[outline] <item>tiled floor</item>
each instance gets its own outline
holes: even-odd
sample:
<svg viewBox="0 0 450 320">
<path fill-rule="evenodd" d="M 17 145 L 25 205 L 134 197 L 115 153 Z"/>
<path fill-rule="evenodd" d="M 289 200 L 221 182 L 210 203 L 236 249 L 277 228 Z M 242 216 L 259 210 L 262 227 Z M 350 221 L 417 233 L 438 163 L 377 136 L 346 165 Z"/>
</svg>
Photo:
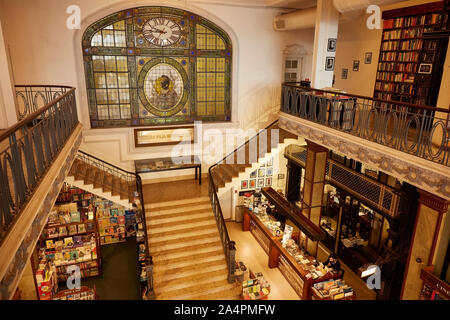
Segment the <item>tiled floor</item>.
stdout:
<svg viewBox="0 0 450 320">
<path fill-rule="evenodd" d="M 270 269 L 268 266 L 268 256 L 250 232 L 243 232 L 241 223 L 227 222 L 227 227 L 230 239 L 236 242 L 236 260 L 245 262 L 243 263 L 254 272 L 262 272 L 264 276 L 271 286 L 271 292 L 268 299 L 275 300 L 300 300 L 299 296 L 298 296 L 281 273 L 278 268 Z"/>
</svg>

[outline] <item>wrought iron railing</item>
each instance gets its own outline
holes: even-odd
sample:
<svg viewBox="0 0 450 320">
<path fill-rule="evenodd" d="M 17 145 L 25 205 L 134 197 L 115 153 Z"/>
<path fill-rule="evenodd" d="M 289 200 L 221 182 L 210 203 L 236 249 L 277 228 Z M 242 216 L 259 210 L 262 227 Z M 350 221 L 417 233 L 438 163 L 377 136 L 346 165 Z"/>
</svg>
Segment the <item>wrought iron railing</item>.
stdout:
<svg viewBox="0 0 450 320">
<path fill-rule="evenodd" d="M 43 86 L 35 85 L 15 85 L 16 95 L 16 104 L 18 119 L 21 120 L 28 115 L 33 113 L 51 102 L 65 94 L 72 87 L 64 86 L 57 86 L 47 85 Z"/>
<path fill-rule="evenodd" d="M 269 129 L 278 123 L 278 119 L 264 129 L 237 148 L 226 156 L 220 161 L 213 165 L 209 169 L 209 195 L 213 211 L 218 229 L 224 252 L 226 257 L 228 269 L 228 280 L 230 283 L 234 282 L 235 276 L 235 257 L 236 253 L 235 242 L 230 240 L 225 222 L 217 193 L 216 186 L 214 182 L 213 173 L 215 169 L 218 165 L 227 163 L 231 164 L 235 164 L 234 154 L 237 154 L 237 163 L 240 159 L 239 152 L 242 152 L 245 159 L 245 149 L 246 145 L 251 145 L 250 149 L 256 153 L 257 144 L 260 135 L 264 135 L 263 142 L 267 142 L 267 133 Z M 260 145 L 260 149 L 258 155 L 254 154 L 255 161 L 257 161 L 262 152 L 267 152 L 267 145 Z M 276 136 L 276 140 L 278 143 L 278 129 L 275 129 L 271 136 Z M 249 153 L 249 157 L 252 158 L 252 157 Z"/>
<path fill-rule="evenodd" d="M 72 88 L 36 111 L 30 114 L 17 123 L 0 134 L 0 244 L 20 215 L 23 209 L 30 199 L 48 170 L 72 133 L 78 123 L 75 89 Z"/>
<path fill-rule="evenodd" d="M 284 83 L 282 87 L 282 96 L 281 111 L 373 142 L 447 166 L 450 165 L 449 143 L 450 137 L 449 110 L 426 106 L 420 106 L 402 102 L 382 100 L 362 96 L 304 87 L 291 83 Z"/>
<path fill-rule="evenodd" d="M 144 240 L 147 259 L 146 258 L 147 281 L 146 296 L 149 300 L 154 298 L 153 273 L 153 264 L 152 257 L 149 252 L 149 248 L 147 232 L 147 228 L 145 210 L 145 205 L 143 195 L 143 187 L 142 180 L 139 174 L 125 170 L 121 168 L 96 157 L 78 149 L 78 152 L 76 158 L 91 166 L 95 167 L 103 171 L 130 183 L 134 183 L 139 197 L 140 207 L 139 209 L 133 198 L 129 200 L 134 203 L 137 213 L 141 218 L 145 235 Z"/>
</svg>

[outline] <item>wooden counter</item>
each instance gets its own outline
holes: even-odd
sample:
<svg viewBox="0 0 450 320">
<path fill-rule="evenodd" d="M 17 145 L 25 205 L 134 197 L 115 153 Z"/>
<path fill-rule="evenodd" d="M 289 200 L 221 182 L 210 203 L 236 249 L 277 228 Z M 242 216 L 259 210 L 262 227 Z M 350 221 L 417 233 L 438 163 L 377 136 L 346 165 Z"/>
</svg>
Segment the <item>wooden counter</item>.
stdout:
<svg viewBox="0 0 450 320">
<path fill-rule="evenodd" d="M 268 265 L 270 268 L 274 268 L 278 267 L 281 272 L 302 300 L 310 300 L 312 296 L 311 291 L 311 286 L 315 283 L 331 279 L 336 279 L 340 278 L 340 274 L 329 274 L 317 279 L 307 279 L 306 276 L 309 272 L 303 269 L 301 266 L 281 244 L 282 236 L 278 237 L 274 236 L 271 232 L 254 213 L 245 207 L 241 207 L 240 210 L 243 210 L 243 231 L 250 231 L 261 246 L 268 255 Z"/>
</svg>

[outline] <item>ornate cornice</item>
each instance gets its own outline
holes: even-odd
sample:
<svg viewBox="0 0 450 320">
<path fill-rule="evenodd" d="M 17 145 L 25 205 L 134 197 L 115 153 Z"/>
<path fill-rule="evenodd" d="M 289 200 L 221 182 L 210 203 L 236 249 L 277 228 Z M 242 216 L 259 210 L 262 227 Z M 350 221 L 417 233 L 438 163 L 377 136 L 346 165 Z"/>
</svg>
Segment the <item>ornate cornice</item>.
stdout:
<svg viewBox="0 0 450 320">
<path fill-rule="evenodd" d="M 450 200 L 450 177 L 448 168 L 439 164 L 431 163 L 428 166 L 428 161 L 392 149 L 345 133 L 340 132 L 324 126 L 280 112 L 279 127 L 292 133 L 321 145 L 329 149 L 337 151 L 351 158 L 359 161 L 404 181 L 444 199 Z M 427 162 L 427 167 L 432 167 L 437 169 L 432 170 L 425 167 L 424 162 Z"/>
<path fill-rule="evenodd" d="M 52 188 L 47 188 L 47 193 L 33 221 L 29 230 L 22 230 L 25 235 L 16 253 L 11 261 L 5 274 L 0 282 L 0 299 L 2 300 L 9 299 L 13 295 L 26 264 L 31 255 L 33 250 L 46 223 L 48 215 L 52 208 L 55 202 L 66 177 L 71 167 L 82 140 L 82 135 L 80 130 L 78 136 L 72 146 L 57 175 L 52 184 Z M 60 155 L 62 157 L 62 151 Z"/>
<path fill-rule="evenodd" d="M 430 208 L 439 212 L 439 213 L 443 213 L 447 212 L 450 202 L 434 195 L 428 192 L 423 190 L 419 190 L 420 195 L 419 202 L 424 205 Z"/>
</svg>

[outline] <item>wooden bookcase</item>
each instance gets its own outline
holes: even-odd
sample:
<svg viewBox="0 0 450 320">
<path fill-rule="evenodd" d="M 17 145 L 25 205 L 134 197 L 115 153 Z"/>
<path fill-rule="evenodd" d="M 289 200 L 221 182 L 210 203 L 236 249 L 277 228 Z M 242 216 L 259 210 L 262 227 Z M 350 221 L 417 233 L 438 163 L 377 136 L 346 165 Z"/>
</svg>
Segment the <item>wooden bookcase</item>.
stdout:
<svg viewBox="0 0 450 320">
<path fill-rule="evenodd" d="M 437 2 L 428 4 L 392 10 L 383 12 L 383 29 L 381 45 L 374 91 L 374 97 L 381 99 L 398 101 L 410 103 L 415 103 L 416 85 L 416 76 L 418 72 L 420 63 L 420 58 L 423 47 L 423 33 L 433 30 L 439 26 L 441 19 L 441 11 L 443 7 L 443 2 Z"/>
<path fill-rule="evenodd" d="M 101 275 L 102 269 L 102 265 L 100 243 L 100 239 L 96 222 L 96 211 L 94 207 L 90 206 L 83 207 L 77 202 L 61 204 L 55 205 L 54 210 L 49 214 L 49 218 L 41 236 L 39 253 L 40 259 L 45 258 L 52 261 L 56 268 L 58 282 L 66 281 L 68 276 L 66 272 L 68 266 L 77 265 L 80 269 L 82 278 L 97 276 Z"/>
</svg>

